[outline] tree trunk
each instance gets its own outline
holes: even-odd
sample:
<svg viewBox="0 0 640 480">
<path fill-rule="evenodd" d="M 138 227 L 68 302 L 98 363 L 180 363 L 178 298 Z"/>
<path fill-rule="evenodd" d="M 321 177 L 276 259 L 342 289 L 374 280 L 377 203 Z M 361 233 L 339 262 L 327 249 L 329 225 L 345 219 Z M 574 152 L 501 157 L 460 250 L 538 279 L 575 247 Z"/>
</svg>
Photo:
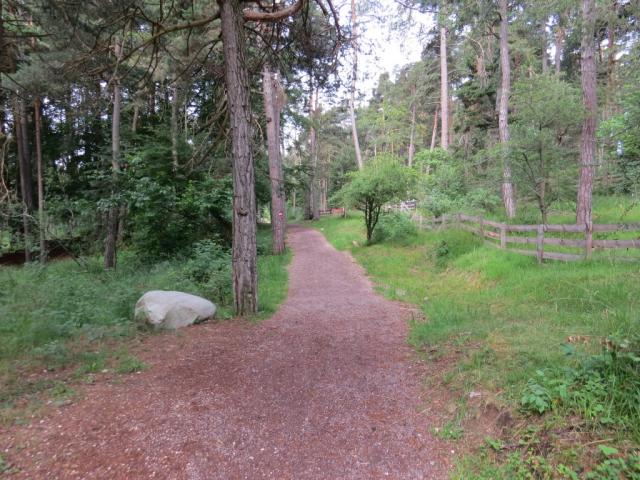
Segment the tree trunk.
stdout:
<svg viewBox="0 0 640 480">
<path fill-rule="evenodd" d="M 41 121 L 41 110 L 42 106 L 40 97 L 36 96 L 34 103 L 35 121 L 35 136 L 36 148 L 37 170 L 38 207 L 39 236 L 40 250 L 40 254 L 39 259 L 42 264 L 46 263 L 47 256 L 46 243 L 46 234 L 44 189 L 42 148 L 41 133 L 42 122 Z"/>
<path fill-rule="evenodd" d="M 592 194 L 595 166 L 595 151 L 596 141 L 595 137 L 597 117 L 596 67 L 594 46 L 595 26 L 595 9 L 594 0 L 583 0 L 583 26 L 581 48 L 581 80 L 585 113 L 582 130 L 581 145 L 581 166 L 577 200 L 576 222 L 580 224 L 591 223 L 592 217 Z"/>
<path fill-rule="evenodd" d="M 225 79 L 230 120 L 232 144 L 233 184 L 234 189 L 233 206 L 233 239 L 232 254 L 234 301 L 236 314 L 243 316 L 256 313 L 258 309 L 258 288 L 256 237 L 256 209 L 254 165 L 251 150 L 250 111 L 248 74 L 245 57 L 245 41 L 243 27 L 242 5 L 239 0 L 221 0 L 220 5 L 222 36 L 225 65 Z"/>
<path fill-rule="evenodd" d="M 561 63 L 564 49 L 565 37 L 566 30 L 565 29 L 565 13 L 560 13 L 558 19 L 558 23 L 556 27 L 555 38 L 555 55 L 554 59 L 555 73 L 556 75 L 560 75 L 561 71 Z"/>
<path fill-rule="evenodd" d="M 352 33 L 353 37 L 352 42 L 353 63 L 349 105 L 349 109 L 352 131 L 352 135 L 358 169 L 362 171 L 363 165 L 363 161 L 359 141 L 356 122 L 355 109 L 355 99 L 357 75 L 357 61 L 358 55 L 357 48 L 357 21 L 355 0 L 351 0 L 351 15 Z"/>
<path fill-rule="evenodd" d="M 28 137 L 28 132 L 27 113 L 23 99 L 17 99 L 18 111 L 18 118 L 16 124 L 16 130 L 19 130 L 19 136 L 15 139 L 20 142 L 20 150 L 21 154 L 19 159 L 20 173 L 20 182 L 22 194 L 22 198 L 29 212 L 33 211 L 35 206 L 33 190 L 33 184 L 31 164 L 31 160 Z"/>
<path fill-rule="evenodd" d="M 430 150 L 433 151 L 435 148 L 437 136 L 438 118 L 438 108 L 437 105 L 434 114 L 434 120 L 433 124 L 431 142 L 430 146 Z"/>
<path fill-rule="evenodd" d="M 112 104 L 113 102 L 112 119 L 112 154 L 111 158 L 113 187 L 112 192 L 115 193 L 117 179 L 120 169 L 120 133 L 121 111 L 121 91 L 119 78 L 116 77 L 112 79 L 113 85 Z M 118 234 L 119 216 L 119 205 L 111 205 L 107 214 L 106 237 L 105 242 L 104 265 L 105 269 L 112 269 L 116 268 L 117 258 L 117 252 L 116 247 Z M 115 57 L 119 60 L 122 54 L 122 46 L 121 39 L 117 38 L 114 44 Z"/>
<path fill-rule="evenodd" d="M 503 172 L 502 195 L 506 213 L 509 218 L 513 218 L 516 213 L 516 208 L 511 169 L 507 151 L 509 139 L 508 110 L 509 106 L 510 84 L 510 58 L 508 46 L 508 16 L 507 0 L 500 0 L 500 13 L 501 17 L 500 30 L 500 53 L 501 75 L 501 86 L 499 106 L 499 138 L 502 145 L 503 165 Z"/>
<path fill-rule="evenodd" d="M 265 63 L 263 67 L 263 90 L 265 113 L 267 125 L 267 136 L 270 180 L 271 186 L 271 219 L 273 252 L 276 256 L 285 252 L 286 210 L 286 205 L 283 174 L 283 169 L 280 148 L 280 110 L 282 106 L 278 97 L 275 75 L 269 64 Z"/>
<path fill-rule="evenodd" d="M 411 116 L 410 136 L 410 140 L 408 150 L 408 166 L 412 168 L 413 162 L 415 151 L 415 137 L 416 115 L 416 107 L 415 98 L 412 99 Z M 413 91 L 415 97 L 415 86 Z"/>
<path fill-rule="evenodd" d="M 444 150 L 448 150 L 449 144 L 449 95 L 447 53 L 447 28 L 443 24 L 440 28 L 440 69 L 441 77 L 440 81 L 441 85 L 441 103 L 440 107 L 441 113 L 441 148 Z M 441 22 L 445 21 L 444 17 Z"/>
<path fill-rule="evenodd" d="M 541 50 L 542 72 L 543 74 L 548 72 L 549 68 L 549 59 L 547 51 L 547 35 L 544 22 L 541 27 L 540 35 L 541 39 Z"/>
<path fill-rule="evenodd" d="M 179 99 L 178 80 L 174 75 L 172 87 L 171 110 L 170 128 L 171 130 L 171 150 L 173 171 L 175 172 L 179 169 L 178 146 L 178 121 Z"/>
</svg>

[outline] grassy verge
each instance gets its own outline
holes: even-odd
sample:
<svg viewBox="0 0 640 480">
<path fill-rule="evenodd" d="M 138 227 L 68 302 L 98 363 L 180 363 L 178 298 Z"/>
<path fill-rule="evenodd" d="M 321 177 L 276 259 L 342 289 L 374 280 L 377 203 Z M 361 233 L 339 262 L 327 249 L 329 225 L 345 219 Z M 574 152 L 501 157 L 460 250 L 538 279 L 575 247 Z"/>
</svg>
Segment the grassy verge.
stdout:
<svg viewBox="0 0 640 480">
<path fill-rule="evenodd" d="M 640 471 L 636 454 L 640 439 L 639 405 L 640 365 L 637 357 L 640 326 L 640 272 L 638 265 L 599 262 L 537 264 L 535 259 L 486 247 L 476 236 L 459 230 L 425 231 L 399 244 L 390 242 L 364 246 L 363 220 L 356 216 L 345 219 L 323 218 L 317 225 L 337 249 L 349 249 L 372 277 L 380 291 L 388 297 L 420 305 L 428 320 L 412 324 L 409 342 L 433 361 L 457 351 L 455 364 L 439 379 L 455 391 L 463 407 L 472 391 L 477 391 L 517 420 L 504 438 L 487 439 L 487 444 L 470 459 L 462 459 L 456 478 L 625 478 L 638 478 Z M 455 431 L 459 442 L 466 442 L 462 415 L 458 411 L 451 420 L 457 425 L 445 425 L 440 431 Z"/>
<path fill-rule="evenodd" d="M 197 258 L 167 261 L 152 265 L 141 264 L 127 251 L 120 253 L 117 271 L 104 272 L 100 258 L 85 258 L 78 262 L 71 260 L 55 261 L 44 267 L 35 264 L 22 267 L 0 267 L 0 421 L 15 421 L 27 415 L 40 403 L 56 398 L 67 380 L 86 380 L 93 374 L 108 370 L 121 374 L 134 373 L 146 366 L 128 351 L 127 346 L 134 337 L 151 333 L 133 323 L 133 306 L 143 293 L 150 290 L 177 290 L 192 293 L 210 299 L 219 306 L 217 318 L 232 318 L 230 300 L 231 282 L 228 258 L 210 258 L 212 250 L 204 250 Z M 270 230 L 259 229 L 259 238 L 262 254 L 258 257 L 260 313 L 256 318 L 264 318 L 274 313 L 287 294 L 288 278 L 286 267 L 291 257 L 290 253 L 280 256 L 270 256 Z M 217 268 L 212 276 L 203 276 L 202 271 L 212 270 Z"/>
</svg>

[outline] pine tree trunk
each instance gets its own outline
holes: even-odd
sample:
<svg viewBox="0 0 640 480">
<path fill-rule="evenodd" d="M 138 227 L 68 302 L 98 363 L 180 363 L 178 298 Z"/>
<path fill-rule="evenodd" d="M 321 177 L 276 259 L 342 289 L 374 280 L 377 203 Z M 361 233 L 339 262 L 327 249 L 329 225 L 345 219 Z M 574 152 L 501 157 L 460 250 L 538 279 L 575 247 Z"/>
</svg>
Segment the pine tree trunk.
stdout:
<svg viewBox="0 0 640 480">
<path fill-rule="evenodd" d="M 278 99 L 275 75 L 270 65 L 266 62 L 263 68 L 263 91 L 264 103 L 267 126 L 267 136 L 270 180 L 271 186 L 271 217 L 273 252 L 276 256 L 285 252 L 286 206 L 282 162 L 280 150 L 280 103 Z"/>
<path fill-rule="evenodd" d="M 171 110 L 171 117 L 170 124 L 172 165 L 175 173 L 179 167 L 178 148 L 178 121 L 179 99 L 178 79 L 174 77 L 172 87 Z"/>
<path fill-rule="evenodd" d="M 437 105 L 434 114 L 434 118 L 432 132 L 431 142 L 430 146 L 430 150 L 433 151 L 435 148 L 437 136 L 438 118 L 438 108 Z"/>
<path fill-rule="evenodd" d="M 447 28 L 443 24 L 440 28 L 440 69 L 441 77 L 440 81 L 441 85 L 441 103 L 440 107 L 441 113 L 441 148 L 444 150 L 448 150 L 449 144 L 449 95 L 448 74 L 447 51 Z M 444 18 L 440 21 L 444 22 Z"/>
<path fill-rule="evenodd" d="M 248 74 L 245 57 L 245 41 L 243 29 L 242 5 L 239 0 L 220 0 L 220 5 L 222 36 L 225 65 L 225 79 L 230 119 L 232 144 L 233 178 L 234 195 L 233 200 L 233 239 L 232 254 L 234 301 L 236 314 L 243 316 L 256 313 L 258 309 L 256 233 L 256 208 L 254 168 L 251 146 L 249 87 Z"/>
<path fill-rule="evenodd" d="M 115 186 L 120 169 L 120 133 L 121 111 L 121 92 L 119 79 L 117 77 L 112 79 L 113 85 L 112 104 L 112 154 L 111 158 L 112 168 L 112 177 L 114 185 L 112 191 L 114 192 Z M 117 252 L 116 248 L 118 234 L 119 216 L 119 205 L 110 205 L 107 217 L 104 260 L 104 266 L 107 270 L 116 268 L 117 258 Z M 122 47 L 121 39 L 117 38 L 114 44 L 114 49 L 116 58 L 121 59 Z"/>
<path fill-rule="evenodd" d="M 565 37 L 565 14 L 560 12 L 558 20 L 558 25 L 556 26 L 555 39 L 555 55 L 554 59 L 555 73 L 556 75 L 560 75 L 561 71 L 561 63 L 564 49 Z"/>
<path fill-rule="evenodd" d="M 415 97 L 412 102 L 411 111 L 411 115 L 410 138 L 408 150 L 408 166 L 412 168 L 413 162 L 415 151 L 415 137 L 416 115 L 416 110 Z M 414 89 L 414 97 L 415 95 L 415 87 Z"/>
<path fill-rule="evenodd" d="M 357 76 L 357 61 L 358 57 L 357 46 L 357 24 L 356 5 L 355 0 L 351 0 L 351 16 L 352 32 L 353 36 L 352 43 L 353 60 L 352 75 L 350 92 L 349 107 L 350 118 L 352 131 L 352 135 L 358 169 L 362 170 L 363 166 L 363 162 L 357 129 L 355 111 L 355 99 Z"/>
<path fill-rule="evenodd" d="M 583 26 L 581 48 L 581 80 L 585 113 L 582 130 L 581 145 L 581 166 L 577 200 L 576 222 L 580 224 L 591 223 L 592 217 L 592 195 L 595 167 L 595 152 L 596 142 L 595 138 L 597 114 L 596 66 L 594 45 L 595 27 L 595 9 L 594 0 L 583 0 Z"/>
<path fill-rule="evenodd" d="M 502 195 L 506 213 L 509 218 L 515 217 L 516 211 L 515 197 L 512 180 L 512 174 L 507 150 L 510 137 L 509 136 L 508 113 L 510 89 L 510 58 L 508 46 L 508 17 L 507 0 L 500 0 L 500 13 L 501 17 L 500 30 L 500 53 L 501 75 L 501 84 L 499 106 L 499 138 L 502 145 L 503 163 L 503 172 Z"/>
<path fill-rule="evenodd" d="M 36 148 L 37 170 L 38 207 L 39 236 L 40 248 L 40 254 L 39 259 L 42 264 L 46 263 L 47 256 L 46 241 L 46 231 L 45 212 L 43 168 L 41 129 L 42 125 L 41 118 L 41 99 L 37 95 L 34 102 L 35 122 L 35 136 Z"/>
</svg>

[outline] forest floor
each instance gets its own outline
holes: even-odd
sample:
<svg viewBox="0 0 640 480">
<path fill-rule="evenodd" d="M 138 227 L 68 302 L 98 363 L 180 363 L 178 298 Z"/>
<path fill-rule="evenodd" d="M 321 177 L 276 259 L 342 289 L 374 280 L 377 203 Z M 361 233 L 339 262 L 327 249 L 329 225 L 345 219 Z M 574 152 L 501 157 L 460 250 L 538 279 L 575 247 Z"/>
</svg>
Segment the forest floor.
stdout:
<svg viewBox="0 0 640 480">
<path fill-rule="evenodd" d="M 456 453 L 449 443 L 434 434 L 442 423 L 450 398 L 445 390 L 426 388 L 424 381 L 434 367 L 419 361 L 407 343 L 407 321 L 418 313 L 404 304 L 390 301 L 375 293 L 362 268 L 347 254 L 334 250 L 318 231 L 294 225 L 289 231 L 289 244 L 294 254 L 290 268 L 290 288 L 287 300 L 273 317 L 258 324 L 245 321 L 200 324 L 175 333 L 147 337 L 135 353 L 149 368 L 124 377 L 105 375 L 93 384 L 80 387 L 73 401 L 59 406 L 52 404 L 38 420 L 0 430 L 0 445 L 5 473 L 11 478 L 107 478 L 111 479 L 154 478 L 190 479 L 285 478 L 447 478 Z"/>
</svg>

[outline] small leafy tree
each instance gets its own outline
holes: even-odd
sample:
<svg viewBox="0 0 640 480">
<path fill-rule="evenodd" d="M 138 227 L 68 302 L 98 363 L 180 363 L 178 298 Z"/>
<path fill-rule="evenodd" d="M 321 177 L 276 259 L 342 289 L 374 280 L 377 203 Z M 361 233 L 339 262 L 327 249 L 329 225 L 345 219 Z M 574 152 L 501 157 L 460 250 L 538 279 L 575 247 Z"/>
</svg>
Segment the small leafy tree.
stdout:
<svg viewBox="0 0 640 480">
<path fill-rule="evenodd" d="M 570 179 L 575 178 L 576 172 L 577 146 L 575 139 L 583 113 L 578 91 L 571 85 L 555 76 L 542 74 L 523 79 L 515 85 L 512 103 L 515 112 L 510 149 L 513 165 L 519 186 L 534 197 L 538 205 L 543 223 L 547 221 L 548 208 L 551 202 L 561 197 L 572 183 Z"/>
<path fill-rule="evenodd" d="M 371 242 L 374 230 L 377 224 L 382 207 L 385 203 L 401 200 L 408 193 L 415 179 L 415 171 L 401 164 L 395 156 L 381 155 L 367 162 L 362 170 L 349 173 L 350 180 L 336 195 L 339 201 L 349 207 L 353 207 L 364 212 L 367 238 L 367 243 Z"/>
</svg>

